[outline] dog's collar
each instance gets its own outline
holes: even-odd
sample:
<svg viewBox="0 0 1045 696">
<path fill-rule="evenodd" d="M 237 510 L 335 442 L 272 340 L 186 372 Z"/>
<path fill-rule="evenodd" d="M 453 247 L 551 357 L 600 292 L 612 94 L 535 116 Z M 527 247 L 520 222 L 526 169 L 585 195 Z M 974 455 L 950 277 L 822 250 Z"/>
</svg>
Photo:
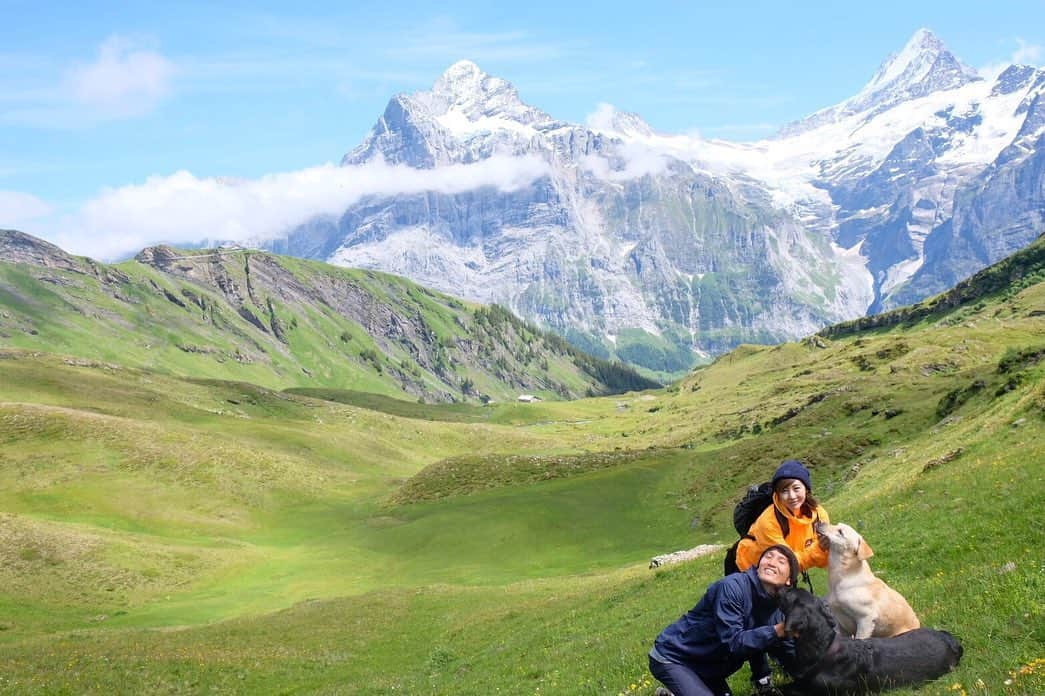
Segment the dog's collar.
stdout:
<svg viewBox="0 0 1045 696">
<path fill-rule="evenodd" d="M 840 651 L 842 643 L 841 635 L 836 632 L 833 641 L 829 647 L 815 663 L 798 675 L 794 676 L 795 681 L 806 680 L 819 672 L 828 658 L 836 654 Z"/>
</svg>

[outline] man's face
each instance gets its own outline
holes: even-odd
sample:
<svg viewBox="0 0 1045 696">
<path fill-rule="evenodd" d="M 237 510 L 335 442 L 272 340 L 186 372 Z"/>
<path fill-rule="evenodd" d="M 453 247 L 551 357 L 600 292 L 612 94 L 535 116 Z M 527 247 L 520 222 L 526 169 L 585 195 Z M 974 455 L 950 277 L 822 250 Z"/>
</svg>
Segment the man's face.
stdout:
<svg viewBox="0 0 1045 696">
<path fill-rule="evenodd" d="M 771 549 L 762 556 L 759 562 L 757 572 L 760 581 L 769 588 L 779 589 L 790 584 L 790 565 L 788 557 L 776 549 Z"/>
</svg>

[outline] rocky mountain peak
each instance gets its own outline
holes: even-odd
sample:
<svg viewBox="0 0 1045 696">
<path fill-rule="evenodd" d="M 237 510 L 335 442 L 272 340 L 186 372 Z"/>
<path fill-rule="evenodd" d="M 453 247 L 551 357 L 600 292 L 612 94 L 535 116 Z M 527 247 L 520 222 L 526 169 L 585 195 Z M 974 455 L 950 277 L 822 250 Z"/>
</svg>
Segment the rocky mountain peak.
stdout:
<svg viewBox="0 0 1045 696">
<path fill-rule="evenodd" d="M 426 168 L 448 163 L 476 161 L 496 151 L 523 152 L 536 134 L 535 126 L 554 122 L 548 114 L 523 102 L 514 86 L 506 80 L 486 74 L 473 61 L 461 60 L 450 66 L 435 82 L 431 90 L 397 95 L 391 99 L 384 113 L 363 143 L 343 158 L 342 164 L 358 164 L 379 156 L 387 162 Z"/>
<path fill-rule="evenodd" d="M 484 90 L 484 82 L 505 82 L 497 78 L 493 78 L 482 71 L 477 64 L 468 60 L 460 60 L 449 67 L 433 84 L 432 93 L 444 95 L 452 99 L 465 98 L 475 95 L 480 95 Z"/>
<path fill-rule="evenodd" d="M 788 125 L 781 130 L 780 135 L 786 137 L 807 131 L 857 115 L 867 120 L 901 103 L 941 91 L 955 89 L 983 79 L 974 69 L 964 64 L 948 50 L 944 43 L 930 30 L 922 28 L 916 31 L 901 50 L 887 58 L 869 81 L 857 95 L 839 104 L 817 112 L 805 119 Z"/>
<path fill-rule="evenodd" d="M 639 115 L 632 112 L 620 111 L 607 104 L 602 104 L 595 113 L 588 117 L 588 126 L 593 130 L 625 138 L 649 138 L 655 134 L 653 128 Z"/>
<path fill-rule="evenodd" d="M 741 144 L 656 134 L 639 116 L 602 103 L 583 125 L 550 120 L 521 100 L 513 84 L 487 74 L 471 61 L 455 62 L 427 90 L 395 96 L 363 144 L 345 159 L 350 163 L 378 160 L 419 168 L 478 163 L 497 156 L 496 166 L 515 166 L 510 157 L 541 161 L 528 186 L 510 190 L 488 186 L 465 193 L 375 197 L 352 205 L 338 220 L 318 219 L 288 235 L 283 249 L 324 258 L 332 263 L 391 271 L 469 300 L 499 303 L 530 320 L 572 336 L 591 349 L 660 371 L 683 369 L 689 349 L 710 355 L 752 338 L 799 336 L 825 323 L 885 309 L 938 292 L 1040 233 L 1044 211 L 1041 178 L 1045 146 L 1045 72 L 1032 66 L 1010 66 L 989 83 L 956 58 L 930 30 L 919 30 L 880 66 L 860 93 L 799 122 L 784 139 Z M 645 333 L 639 343 L 631 343 L 634 329 Z"/>
<path fill-rule="evenodd" d="M 411 96 L 412 101 L 424 105 L 436 118 L 453 113 L 473 122 L 483 118 L 502 118 L 529 125 L 551 119 L 545 113 L 524 103 L 520 98 L 517 89 L 509 81 L 485 73 L 473 61 L 461 60 L 450 66 L 435 82 L 429 92 L 418 92 Z"/>
<path fill-rule="evenodd" d="M 80 270 L 81 265 L 76 258 L 70 255 L 55 245 L 19 231 L 0 229 L 0 260 L 12 263 L 26 264 L 50 268 L 61 268 L 71 270 Z"/>
<path fill-rule="evenodd" d="M 140 263 L 152 266 L 162 270 L 166 269 L 173 265 L 173 262 L 183 257 L 181 253 L 169 246 L 165 245 L 158 245 L 150 247 L 146 247 L 135 256 L 135 260 Z"/>
<path fill-rule="evenodd" d="M 857 96 L 853 105 L 858 110 L 869 107 L 890 106 L 907 99 L 926 95 L 932 92 L 956 88 L 980 79 L 975 70 L 964 64 L 952 54 L 938 37 L 927 29 L 922 28 L 915 33 L 899 53 L 891 55 L 880 67 L 871 80 Z"/>
<path fill-rule="evenodd" d="M 1008 94 L 1023 88 L 1035 77 L 1038 71 L 1035 67 L 1027 65 L 1018 64 L 1008 66 L 997 78 L 990 96 Z"/>
</svg>

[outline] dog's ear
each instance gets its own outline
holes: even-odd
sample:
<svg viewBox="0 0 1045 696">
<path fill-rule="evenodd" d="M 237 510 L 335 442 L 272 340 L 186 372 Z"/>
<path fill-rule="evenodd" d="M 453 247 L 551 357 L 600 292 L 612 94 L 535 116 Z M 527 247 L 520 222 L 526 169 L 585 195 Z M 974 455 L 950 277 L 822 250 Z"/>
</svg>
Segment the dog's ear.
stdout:
<svg viewBox="0 0 1045 696">
<path fill-rule="evenodd" d="M 861 536 L 857 556 L 859 560 L 867 560 L 875 554 L 871 548 Z"/>
</svg>

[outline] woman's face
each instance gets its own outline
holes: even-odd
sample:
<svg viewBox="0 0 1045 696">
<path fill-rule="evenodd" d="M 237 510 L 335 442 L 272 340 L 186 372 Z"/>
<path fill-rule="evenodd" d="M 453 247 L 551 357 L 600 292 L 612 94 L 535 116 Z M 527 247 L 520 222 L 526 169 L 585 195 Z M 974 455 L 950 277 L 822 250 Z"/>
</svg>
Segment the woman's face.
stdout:
<svg viewBox="0 0 1045 696">
<path fill-rule="evenodd" d="M 799 510 L 804 503 L 806 498 L 806 489 L 803 483 L 797 479 L 783 479 L 778 483 L 777 492 L 782 502 L 793 514 L 797 514 Z"/>
</svg>

